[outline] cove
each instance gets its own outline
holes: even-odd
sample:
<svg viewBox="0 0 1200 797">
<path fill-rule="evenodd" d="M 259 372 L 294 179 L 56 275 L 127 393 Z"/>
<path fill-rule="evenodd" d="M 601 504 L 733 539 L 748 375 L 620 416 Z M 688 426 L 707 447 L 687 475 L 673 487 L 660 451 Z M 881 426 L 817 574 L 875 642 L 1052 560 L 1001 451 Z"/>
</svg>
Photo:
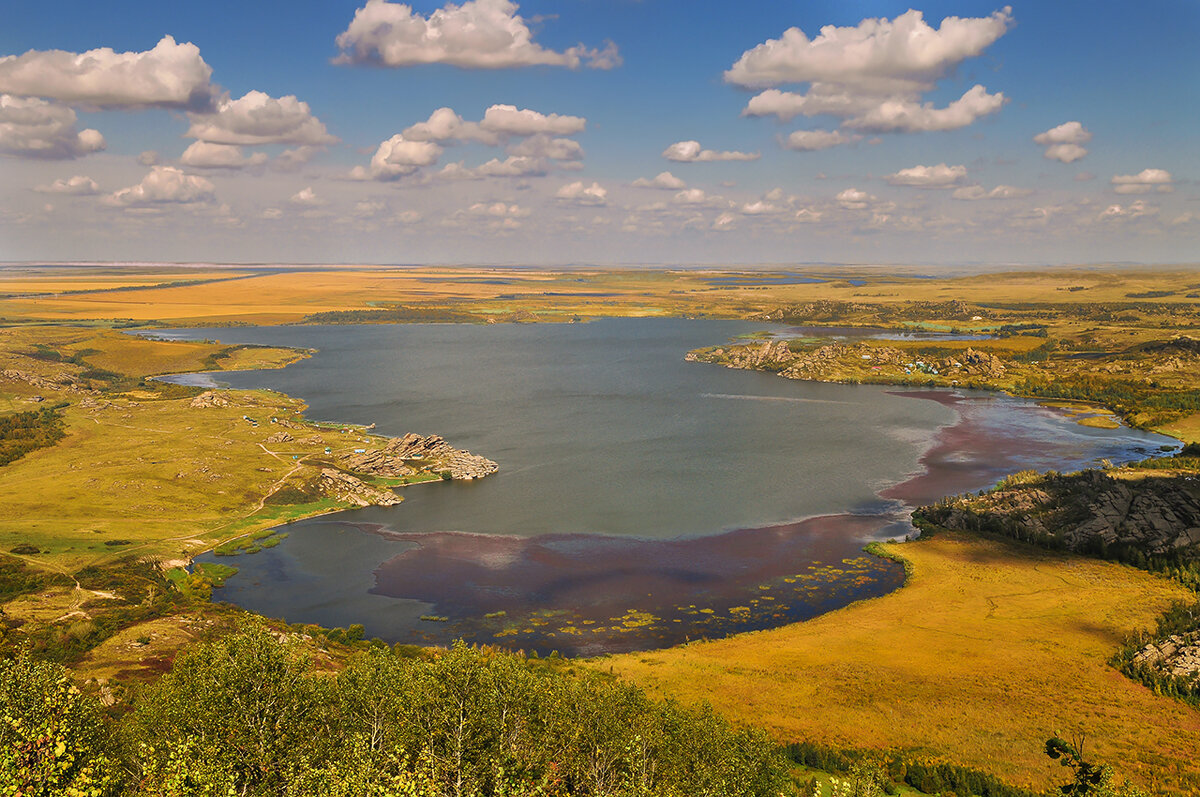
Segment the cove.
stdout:
<svg viewBox="0 0 1200 797">
<path fill-rule="evenodd" d="M 1001 395 L 794 382 L 769 375 L 683 361 L 687 350 L 770 328 L 758 323 L 669 319 L 609 319 L 581 325 L 415 325 L 174 330 L 169 336 L 315 348 L 317 355 L 279 371 L 223 373 L 214 378 L 233 387 L 266 387 L 303 398 L 314 420 L 370 424 L 383 434 L 432 433 L 500 463 L 500 473 L 479 482 L 412 486 L 399 507 L 356 510 L 290 524 L 286 542 L 256 555 L 220 560 L 242 570 L 216 596 L 266 615 L 333 626 L 357 623 L 388 641 L 438 644 L 457 638 L 577 655 L 650 648 L 792 622 L 894 589 L 904 578 L 899 565 L 862 554 L 865 542 L 907 534 L 910 507 L 948 493 L 980 489 L 1021 468 L 1072 470 L 1106 459 L 1144 458 L 1172 440 L 1130 429 L 1106 430 L 1078 426 L 1065 413 Z"/>
</svg>

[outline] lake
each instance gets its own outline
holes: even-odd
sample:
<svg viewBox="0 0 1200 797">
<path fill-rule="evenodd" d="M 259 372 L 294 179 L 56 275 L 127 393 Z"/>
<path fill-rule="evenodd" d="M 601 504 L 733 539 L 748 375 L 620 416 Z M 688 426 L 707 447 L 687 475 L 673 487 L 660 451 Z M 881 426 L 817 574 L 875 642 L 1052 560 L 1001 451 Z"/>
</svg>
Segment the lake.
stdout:
<svg viewBox="0 0 1200 797">
<path fill-rule="evenodd" d="M 317 355 L 282 370 L 214 374 L 232 388 L 268 387 L 306 400 L 311 419 L 375 425 L 377 434 L 440 433 L 452 444 L 497 461 L 501 472 L 478 482 L 426 484 L 404 488 L 401 506 L 350 511 L 290 524 L 285 542 L 255 555 L 214 559 L 241 568 L 216 597 L 271 616 L 332 626 L 363 623 L 369 636 L 414 643 L 442 643 L 455 638 L 578 655 L 647 648 L 792 622 L 892 590 L 904 580 L 900 565 L 862 554 L 865 542 L 908 534 L 910 508 L 949 492 L 980 489 L 1019 468 L 1073 470 L 1100 461 L 1142 458 L 1175 441 L 1130 429 L 1106 430 L 1080 426 L 1062 412 L 1001 395 L 796 382 L 761 373 L 683 361 L 686 351 L 753 332 L 780 330 L 762 323 L 652 319 L 608 319 L 580 325 L 406 325 L 192 329 L 154 335 L 316 348 Z"/>
</svg>

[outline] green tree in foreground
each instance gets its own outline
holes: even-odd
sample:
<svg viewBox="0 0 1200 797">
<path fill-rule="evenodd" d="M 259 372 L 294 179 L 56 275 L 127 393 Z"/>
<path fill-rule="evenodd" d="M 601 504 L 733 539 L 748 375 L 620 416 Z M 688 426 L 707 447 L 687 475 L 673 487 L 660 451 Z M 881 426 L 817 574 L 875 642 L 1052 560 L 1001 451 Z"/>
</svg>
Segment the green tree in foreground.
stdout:
<svg viewBox="0 0 1200 797">
<path fill-rule="evenodd" d="M 580 675 L 512 654 L 462 645 L 412 659 L 380 646 L 363 653 L 338 674 L 315 670 L 296 645 L 261 627 L 254 627 L 180 655 L 171 673 L 143 691 L 123 725 L 123 755 L 137 794 L 214 797 L 237 795 L 412 797 L 765 797 L 778 795 L 787 775 L 775 743 L 760 733 L 735 728 L 713 713 L 650 700 L 640 689 L 592 674 Z"/>
<path fill-rule="evenodd" d="M 96 703 L 80 694 L 64 668 L 56 664 L 32 660 L 26 651 L 13 658 L 0 659 L 0 794 L 24 797 L 99 797 L 116 793 L 118 783 L 114 766 L 104 751 L 108 741 Z"/>
</svg>

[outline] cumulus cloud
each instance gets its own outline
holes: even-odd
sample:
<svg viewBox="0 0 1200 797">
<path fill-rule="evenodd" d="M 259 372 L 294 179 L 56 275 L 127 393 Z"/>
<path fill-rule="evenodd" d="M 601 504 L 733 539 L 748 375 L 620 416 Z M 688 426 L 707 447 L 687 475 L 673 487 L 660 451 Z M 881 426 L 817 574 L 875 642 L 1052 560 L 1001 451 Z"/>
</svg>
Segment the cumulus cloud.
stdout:
<svg viewBox="0 0 1200 797">
<path fill-rule="evenodd" d="M 474 170 L 477 175 L 484 177 L 512 177 L 541 176 L 546 174 L 548 170 L 545 162 L 541 159 L 528 157 L 510 156 L 504 160 L 492 159 L 478 167 Z"/>
<path fill-rule="evenodd" d="M 570 135 L 584 131 L 586 124 L 586 118 L 553 113 L 545 114 L 529 109 L 519 109 L 511 105 L 498 104 L 488 107 L 479 126 L 488 131 L 503 135 L 527 136 L 542 133 L 557 135 Z"/>
<path fill-rule="evenodd" d="M 139 184 L 119 190 L 104 198 L 105 203 L 112 206 L 123 207 L 143 206 L 161 204 L 187 204 L 207 202 L 213 199 L 215 194 L 214 185 L 204 177 L 187 174 L 178 168 L 167 166 L 154 166 Z"/>
<path fill-rule="evenodd" d="M 965 59 L 977 56 L 1007 31 L 1012 21 L 1010 7 L 983 18 L 946 17 L 936 30 L 926 23 L 921 12 L 912 9 L 892 20 L 870 17 L 854 27 L 827 26 L 812 40 L 799 28 L 789 28 L 780 39 L 771 39 L 744 53 L 725 74 L 725 81 L 750 88 L 767 88 L 750 100 L 742 113 L 749 116 L 775 115 L 784 120 L 800 115 L 830 115 L 841 119 L 848 129 L 878 132 L 916 132 L 958 129 L 999 110 L 1007 100 L 1002 93 L 990 94 L 978 84 L 942 109 L 920 99 L 935 86 L 937 80 L 949 74 Z M 804 94 L 767 87 L 785 84 L 809 84 Z"/>
<path fill-rule="evenodd" d="M 581 181 L 577 181 L 561 186 L 554 196 L 559 200 L 591 205 L 601 205 L 606 204 L 607 190 L 594 181 L 589 187 Z"/>
<path fill-rule="evenodd" d="M 844 190 L 837 194 L 835 198 L 838 203 L 842 208 L 850 210 L 859 210 L 866 209 L 869 204 L 876 201 L 877 197 L 868 193 L 852 187 Z"/>
<path fill-rule="evenodd" d="M 406 139 L 414 141 L 429 141 L 442 142 L 454 140 L 463 141 L 474 141 L 495 146 L 499 141 L 498 136 L 493 132 L 485 130 L 478 123 L 466 121 L 450 107 L 441 107 L 432 112 L 428 120 L 424 122 L 419 122 L 405 129 L 402 133 Z"/>
<path fill-rule="evenodd" d="M 681 204 L 704 204 L 710 202 L 711 199 L 702 188 L 693 188 L 680 191 L 674 195 L 674 202 Z"/>
<path fill-rule="evenodd" d="M 67 106 L 37 98 L 24 98 L 0 93 L 0 153 L 28 158 L 47 159 L 71 159 L 102 150 L 107 146 L 103 136 L 94 129 L 76 130 L 76 113 Z"/>
<path fill-rule="evenodd" d="M 238 99 L 225 98 L 218 103 L 213 113 L 193 114 L 187 136 L 215 144 L 238 145 L 292 144 L 322 146 L 334 143 L 339 140 L 328 133 L 323 123 L 312 114 L 308 104 L 291 95 L 275 98 L 259 91 L 251 91 Z"/>
<path fill-rule="evenodd" d="M 1114 192 L 1121 194 L 1139 194 L 1155 191 L 1166 193 L 1173 191 L 1173 177 L 1167 170 L 1147 168 L 1135 175 L 1115 175 L 1111 180 Z"/>
<path fill-rule="evenodd" d="M 153 150 L 147 150 L 140 153 L 136 159 L 139 164 L 146 166 L 153 166 L 159 164 L 160 157 L 158 152 Z"/>
<path fill-rule="evenodd" d="M 468 0 L 460 5 L 448 3 L 427 17 L 415 12 L 411 6 L 386 0 L 368 0 L 365 6 L 357 10 L 349 26 L 336 40 L 342 53 L 334 62 L 343 64 L 368 63 L 396 67 L 435 63 L 444 63 L 466 68 L 492 69 L 542 65 L 576 68 L 582 64 L 593 68 L 608 69 L 619 65 L 621 60 L 616 46 L 610 41 L 600 50 L 579 45 L 560 52 L 545 48 L 533 41 L 533 35 L 525 20 L 517 13 L 518 5 L 508 0 Z"/>
<path fill-rule="evenodd" d="M 853 137 L 847 136 L 839 131 L 813 130 L 798 130 L 791 133 L 783 143 L 784 148 L 799 151 L 814 151 L 828 149 L 851 141 Z"/>
<path fill-rule="evenodd" d="M 257 153 L 246 157 L 241 147 L 227 144 L 217 144 L 204 141 L 195 141 L 185 150 L 180 159 L 182 165 L 198 168 L 214 169 L 218 168 L 229 169 L 239 169 L 265 164 L 268 158 L 265 153 Z"/>
<path fill-rule="evenodd" d="M 77 53 L 56 50 L 27 52 L 22 55 L 0 57 L 0 92 L 23 96 L 49 98 L 65 102 L 99 108 L 134 108 L 161 107 L 200 110 L 211 106 L 214 90 L 210 82 L 212 69 L 203 61 L 198 47 L 191 43 L 177 44 L 172 36 L 164 36 L 152 50 L 141 52 L 116 52 L 108 47 Z"/>
<path fill-rule="evenodd" d="M 723 212 L 716 217 L 711 225 L 711 229 L 715 231 L 727 231 L 732 230 L 735 226 L 737 218 L 733 213 L 727 212 Z"/>
<path fill-rule="evenodd" d="M 1156 215 L 1160 208 L 1148 204 L 1143 200 L 1136 200 L 1126 206 L 1115 204 L 1109 206 L 1099 214 L 1099 219 L 1105 221 L 1134 219 Z"/>
<path fill-rule="evenodd" d="M 531 211 L 516 204 L 507 204 L 501 201 L 487 203 L 475 203 L 468 208 L 469 214 L 494 218 L 523 218 L 531 215 Z"/>
<path fill-rule="evenodd" d="M 763 87 L 777 84 L 826 82 L 865 87 L 874 91 L 915 90 L 926 89 L 968 57 L 978 56 L 1007 30 L 1012 21 L 1011 8 L 1006 7 L 985 18 L 946 17 L 936 31 L 926 23 L 920 11 L 910 10 L 892 20 L 871 18 L 862 20 L 857 27 L 824 26 L 817 37 L 810 40 L 800 28 L 788 28 L 780 39 L 772 39 L 744 53 L 725 74 L 725 81 L 747 87 Z"/>
<path fill-rule="evenodd" d="M 396 134 L 379 145 L 368 167 L 357 166 L 350 172 L 349 177 L 356 180 L 377 180 L 386 181 L 395 180 L 415 172 L 419 167 L 431 165 L 437 161 L 443 150 L 438 144 L 426 141 L 409 141 L 401 134 Z"/>
<path fill-rule="evenodd" d="M 764 200 L 756 200 L 756 201 L 745 203 L 741 206 L 740 211 L 743 215 L 748 215 L 752 216 L 761 215 L 771 215 L 781 213 L 782 209 L 768 201 Z"/>
<path fill-rule="evenodd" d="M 294 194 L 288 200 L 290 204 L 299 207 L 319 207 L 326 203 L 318 197 L 312 187 L 308 186 Z"/>
<path fill-rule="evenodd" d="M 716 151 L 702 148 L 699 142 L 692 140 L 673 143 L 662 153 L 663 157 L 669 160 L 679 162 L 749 161 L 756 160 L 761 157 L 760 153 L 748 153 L 736 151 Z"/>
<path fill-rule="evenodd" d="M 882 100 L 864 113 L 847 119 L 845 125 L 853 129 L 875 132 L 922 132 L 954 130 L 970 125 L 979 118 L 997 112 L 1007 100 L 1002 93 L 988 94 L 984 86 L 976 85 L 944 108 L 937 108 L 930 102 L 920 103 L 912 99 L 895 97 Z"/>
<path fill-rule="evenodd" d="M 1035 143 L 1046 147 L 1044 157 L 1057 160 L 1064 163 L 1070 163 L 1084 157 L 1089 151 L 1081 145 L 1091 140 L 1093 134 L 1084 128 L 1079 121 L 1069 121 L 1036 135 L 1033 139 Z"/>
<path fill-rule="evenodd" d="M 69 178 L 60 178 L 47 185 L 36 186 L 33 190 L 40 193 L 75 195 L 93 195 L 99 193 L 99 185 L 89 177 L 76 175 Z"/>
<path fill-rule="evenodd" d="M 507 150 L 511 155 L 535 158 L 542 158 L 558 161 L 578 161 L 583 159 L 584 153 L 582 146 L 573 139 L 565 138 L 555 138 L 545 134 L 538 134 L 517 142 L 509 146 Z"/>
<path fill-rule="evenodd" d="M 967 168 L 961 165 L 949 166 L 943 162 L 933 166 L 920 165 L 901 170 L 884 178 L 890 185 L 924 188 L 950 188 L 960 182 L 967 174 Z"/>
<path fill-rule="evenodd" d="M 1030 195 L 1032 190 L 1005 185 L 998 185 L 988 191 L 980 185 L 958 187 L 952 194 L 953 199 L 969 201 L 1012 199 Z"/>
<path fill-rule="evenodd" d="M 686 182 L 667 171 L 663 171 L 653 178 L 637 178 L 630 184 L 634 187 L 648 188 L 668 190 L 679 190 L 686 187 Z"/>
<path fill-rule="evenodd" d="M 824 214 L 820 211 L 810 208 L 802 208 L 795 212 L 795 221 L 802 223 L 815 223 L 820 221 Z"/>
</svg>

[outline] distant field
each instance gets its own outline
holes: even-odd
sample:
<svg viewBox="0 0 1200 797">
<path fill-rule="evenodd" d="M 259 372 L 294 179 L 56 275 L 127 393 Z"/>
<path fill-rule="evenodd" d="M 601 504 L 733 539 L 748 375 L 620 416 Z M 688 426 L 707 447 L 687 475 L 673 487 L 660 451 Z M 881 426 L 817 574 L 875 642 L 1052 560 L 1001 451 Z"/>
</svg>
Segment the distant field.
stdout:
<svg viewBox="0 0 1200 797">
<path fill-rule="evenodd" d="M 0 299 L 0 318 L 75 321 L 103 319 L 128 319 L 182 324 L 207 322 L 272 324 L 296 322 L 313 313 L 369 309 L 385 305 L 460 307 L 469 304 L 474 312 L 493 317 L 528 314 L 544 320 L 568 320 L 576 316 L 643 315 L 745 314 L 779 305 L 825 300 L 849 302 L 960 301 L 987 303 L 1052 302 L 1070 304 L 1100 302 L 1164 301 L 1200 304 L 1200 298 L 1188 298 L 1196 281 L 1195 272 L 1140 269 L 1099 273 L 1088 269 L 995 274 L 947 279 L 915 279 L 904 269 L 808 269 L 826 281 L 795 284 L 765 284 L 761 272 L 702 270 L 586 270 L 555 271 L 509 268 L 355 268 L 270 271 L 232 280 L 239 272 L 215 272 L 220 281 L 188 286 L 133 289 L 116 292 Z M 35 276 L 23 274 L 12 283 L 43 291 L 75 290 L 87 282 L 77 272 L 59 277 L 51 270 Z M 126 284 L 160 280 L 131 269 Z M 204 278 L 208 274 L 171 275 L 165 282 Z M 9 292 L 0 273 L 0 294 Z"/>
<path fill-rule="evenodd" d="M 898 748 L 989 771 L 1008 781 L 1041 788 L 1062 780 L 1062 769 L 1045 757 L 1040 747 L 1051 734 L 1086 733 L 1089 755 L 1113 764 L 1131 778 L 1174 792 L 1200 793 L 1200 712 L 1129 681 L 1105 663 L 1129 631 L 1150 626 L 1166 605 L 1190 595 L 1176 584 L 1127 567 L 957 535 L 940 535 L 933 540 L 888 547 L 911 561 L 915 574 L 900 591 L 792 626 L 672 649 L 596 660 L 595 667 L 612 671 L 656 692 L 686 701 L 707 700 L 726 715 L 767 728 L 781 740 L 810 740 L 838 746 L 879 749 Z"/>
</svg>

